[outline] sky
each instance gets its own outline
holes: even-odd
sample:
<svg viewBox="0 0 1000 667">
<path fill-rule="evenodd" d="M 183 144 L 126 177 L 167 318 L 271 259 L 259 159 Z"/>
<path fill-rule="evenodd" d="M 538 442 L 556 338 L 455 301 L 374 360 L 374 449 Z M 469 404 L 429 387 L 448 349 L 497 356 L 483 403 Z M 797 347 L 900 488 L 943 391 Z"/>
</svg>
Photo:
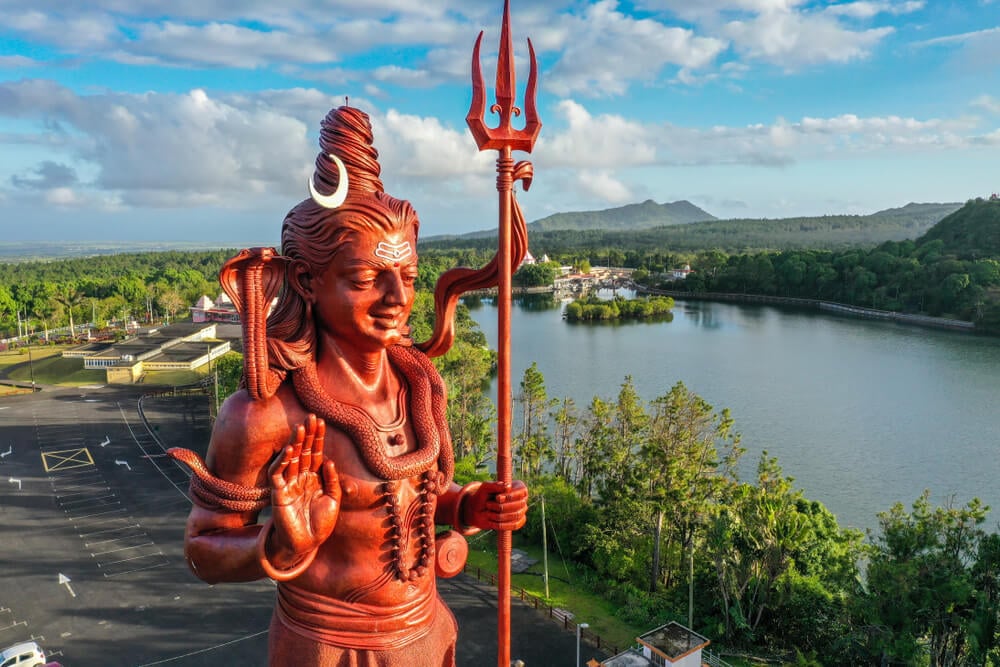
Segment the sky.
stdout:
<svg viewBox="0 0 1000 667">
<path fill-rule="evenodd" d="M 421 218 L 421 235 L 455 234 L 496 227 L 495 152 L 479 152 L 464 122 L 471 98 L 471 58 L 476 36 L 485 31 L 481 58 L 491 104 L 503 0 L 73 0 L 0 0 L 0 241 L 42 240 L 207 242 L 233 246 L 278 245 L 283 215 L 308 194 L 307 183 L 316 154 L 319 123 L 329 109 L 348 101 L 371 115 L 387 192 L 412 202 Z M 687 200 L 720 218 L 767 218 L 872 212 L 913 202 L 960 202 L 1000 190 L 1000 0 L 510 0 L 520 105 L 527 76 L 527 37 L 538 55 L 538 110 L 543 127 L 530 158 L 536 171 L 531 190 L 517 195 L 528 222 L 562 211 L 603 209 L 636 202 Z"/>
</svg>

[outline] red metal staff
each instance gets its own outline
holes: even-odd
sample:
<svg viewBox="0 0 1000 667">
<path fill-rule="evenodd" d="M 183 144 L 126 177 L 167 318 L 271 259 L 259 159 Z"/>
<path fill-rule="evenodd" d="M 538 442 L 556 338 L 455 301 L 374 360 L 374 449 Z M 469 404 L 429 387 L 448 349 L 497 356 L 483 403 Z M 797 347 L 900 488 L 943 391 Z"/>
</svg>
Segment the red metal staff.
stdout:
<svg viewBox="0 0 1000 667">
<path fill-rule="evenodd" d="M 515 164 L 511 154 L 515 150 L 531 152 L 541 127 L 535 105 L 537 65 L 533 48 L 529 38 L 530 72 L 524 99 L 525 127 L 519 130 L 511 126 L 512 117 L 521 115 L 521 109 L 514 105 L 515 71 L 510 26 L 509 0 L 505 0 L 496 76 L 495 102 L 489 110 L 499 115 L 499 126 L 490 129 L 485 122 L 485 89 L 480 64 L 480 48 L 483 36 L 481 31 L 475 45 L 472 60 L 473 98 L 466 120 L 480 150 L 497 150 L 497 188 L 499 196 L 498 287 L 498 436 L 496 465 L 498 479 L 508 485 L 512 483 L 511 434 L 512 400 L 510 362 L 511 281 L 512 270 L 523 258 L 526 242 L 517 244 L 517 258 L 512 254 L 512 237 L 524 234 L 524 222 L 514 196 L 513 184 L 515 180 L 522 180 L 525 191 L 530 185 L 532 174 L 530 163 L 522 162 Z M 498 531 L 498 667 L 510 667 L 510 585 L 511 531 Z"/>
</svg>

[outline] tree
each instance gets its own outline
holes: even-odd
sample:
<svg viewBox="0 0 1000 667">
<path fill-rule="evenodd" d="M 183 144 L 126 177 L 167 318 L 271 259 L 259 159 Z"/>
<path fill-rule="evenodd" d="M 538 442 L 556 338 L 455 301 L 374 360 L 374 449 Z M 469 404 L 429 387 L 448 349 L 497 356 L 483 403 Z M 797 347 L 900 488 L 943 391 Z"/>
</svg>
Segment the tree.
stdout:
<svg viewBox="0 0 1000 667">
<path fill-rule="evenodd" d="M 243 357 L 240 353 L 231 351 L 223 355 L 215 360 L 215 370 L 218 375 L 218 393 L 220 401 L 234 393 L 239 387 L 242 378 L 243 370 Z"/>
<path fill-rule="evenodd" d="M 557 274 L 558 267 L 555 263 L 549 262 L 542 263 L 524 264 L 518 269 L 512 278 L 513 285 L 519 287 L 533 287 L 548 286 L 552 285 Z"/>
<path fill-rule="evenodd" d="M 793 479 L 785 476 L 778 462 L 764 451 L 758 463 L 756 484 L 737 484 L 718 506 L 707 527 L 705 550 L 715 569 L 719 611 L 723 618 L 725 635 L 729 641 L 759 642 L 768 629 L 781 628 L 782 618 L 775 613 L 783 604 L 790 605 L 795 591 L 804 592 L 806 587 L 821 586 L 827 593 L 820 591 L 818 599 L 843 592 L 843 582 L 852 580 L 861 536 L 854 531 L 842 531 L 828 512 L 817 503 L 808 502 L 793 485 Z M 827 557 L 831 558 L 831 566 L 828 570 L 821 565 Z"/>
<path fill-rule="evenodd" d="M 988 509 L 975 498 L 963 507 L 931 507 L 928 491 L 914 502 L 909 512 L 899 503 L 878 515 L 880 532 L 874 539 L 869 552 L 866 607 L 867 620 L 875 630 L 873 647 L 884 663 L 912 664 L 928 656 L 932 665 L 944 667 L 960 664 L 968 650 L 968 639 L 974 622 L 979 630 L 974 633 L 976 654 L 984 658 L 996 644 L 995 633 L 987 638 L 982 630 L 997 619 L 988 612 L 995 612 L 996 571 L 997 567 L 995 545 L 982 530 Z M 977 578 L 985 590 L 977 601 Z"/>
<path fill-rule="evenodd" d="M 166 313 L 169 319 L 173 320 L 176 314 L 184 308 L 184 302 L 179 292 L 176 289 L 169 288 L 159 291 L 156 301 L 159 308 Z"/>
<path fill-rule="evenodd" d="M 690 392 L 682 382 L 677 382 L 668 393 L 653 400 L 649 434 L 641 448 L 642 465 L 646 473 L 648 495 L 655 508 L 654 555 L 651 572 L 651 591 L 659 584 L 661 528 L 665 518 L 668 524 L 666 546 L 676 545 L 674 567 L 666 572 L 665 583 L 670 584 L 674 574 L 682 569 L 684 553 L 692 549 L 695 532 L 730 485 L 735 483 L 737 462 L 742 452 L 739 435 L 733 431 L 733 421 L 727 409 L 715 414 L 713 407 L 700 397 Z"/>
<path fill-rule="evenodd" d="M 574 400 L 569 397 L 565 397 L 560 401 L 556 403 L 556 409 L 551 415 L 556 427 L 556 473 L 568 483 L 574 483 L 571 466 L 573 458 L 572 448 L 576 437 L 579 418 Z"/>
<path fill-rule="evenodd" d="M 529 479 L 540 475 L 543 462 L 552 458 L 554 454 L 551 444 L 551 438 L 548 433 L 548 411 L 555 403 L 548 398 L 543 375 L 533 361 L 531 366 L 525 369 L 520 385 L 520 392 L 515 400 L 522 406 L 521 429 L 516 439 L 516 455 L 519 460 L 521 474 Z"/>
<path fill-rule="evenodd" d="M 67 283 L 60 286 L 53 297 L 55 301 L 64 307 L 68 313 L 68 317 L 71 337 L 76 338 L 73 313 L 74 309 L 82 306 L 85 301 L 85 296 L 75 283 Z"/>
</svg>

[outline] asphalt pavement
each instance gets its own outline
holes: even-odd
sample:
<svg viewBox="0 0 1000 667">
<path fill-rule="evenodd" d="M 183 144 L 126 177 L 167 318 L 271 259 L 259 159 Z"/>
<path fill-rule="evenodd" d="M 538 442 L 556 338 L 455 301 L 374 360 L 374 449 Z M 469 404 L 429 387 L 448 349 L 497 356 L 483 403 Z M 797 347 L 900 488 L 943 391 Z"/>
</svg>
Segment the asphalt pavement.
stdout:
<svg viewBox="0 0 1000 667">
<path fill-rule="evenodd" d="M 150 428 L 139 418 L 139 398 L 149 387 L 94 386 L 70 389 L 46 388 L 34 394 L 0 398 L 0 568 L 4 584 L 0 593 L 0 648 L 32 638 L 65 667 L 266 665 L 266 634 L 273 606 L 274 586 L 270 580 L 211 586 L 193 577 L 183 561 L 183 528 L 189 509 L 186 471 L 163 455 L 163 447 L 183 446 L 204 452 L 210 429 L 206 396 L 145 398 L 142 403 Z M 472 577 L 463 575 L 438 583 L 459 624 L 458 667 L 496 666 L 496 590 Z M 515 597 L 511 609 L 511 657 L 530 667 L 570 667 L 575 663 L 576 635 Z M 583 660 L 601 653 L 584 645 Z"/>
</svg>

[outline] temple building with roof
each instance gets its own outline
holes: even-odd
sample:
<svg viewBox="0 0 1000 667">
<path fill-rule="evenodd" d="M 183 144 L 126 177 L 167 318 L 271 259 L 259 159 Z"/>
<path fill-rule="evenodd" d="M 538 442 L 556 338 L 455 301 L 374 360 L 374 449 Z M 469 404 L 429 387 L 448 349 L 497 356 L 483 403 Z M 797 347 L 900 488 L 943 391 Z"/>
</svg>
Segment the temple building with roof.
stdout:
<svg viewBox="0 0 1000 667">
<path fill-rule="evenodd" d="M 62 353 L 63 357 L 82 358 L 85 369 L 104 370 L 108 384 L 129 384 L 138 382 L 146 371 L 167 370 L 194 370 L 227 353 L 231 348 L 231 341 L 218 339 L 218 325 L 212 322 L 203 323 L 179 323 L 140 330 L 137 335 L 116 343 L 89 343 L 71 348 Z"/>
<path fill-rule="evenodd" d="M 711 641 L 676 622 L 671 622 L 648 632 L 637 638 L 638 645 L 601 662 L 592 659 L 587 663 L 588 667 L 701 667 L 705 664 L 702 653 Z"/>
</svg>

